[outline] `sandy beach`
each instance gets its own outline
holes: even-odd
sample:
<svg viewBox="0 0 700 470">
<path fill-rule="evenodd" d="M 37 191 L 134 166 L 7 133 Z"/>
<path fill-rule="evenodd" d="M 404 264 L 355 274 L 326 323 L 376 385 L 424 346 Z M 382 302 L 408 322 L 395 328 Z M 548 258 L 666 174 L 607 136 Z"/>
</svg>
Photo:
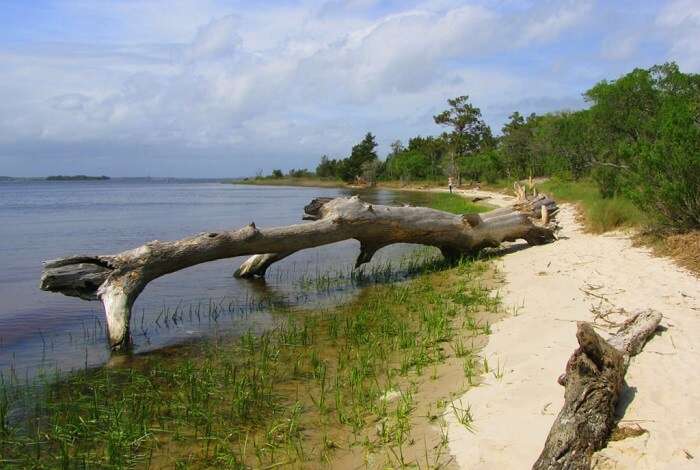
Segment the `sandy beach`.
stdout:
<svg viewBox="0 0 700 470">
<path fill-rule="evenodd" d="M 462 405 L 471 407 L 475 431 L 469 431 L 448 415 L 450 450 L 460 468 L 477 469 L 528 469 L 538 457 L 550 428 L 563 403 L 564 390 L 556 381 L 576 345 L 576 321 L 595 321 L 604 337 L 610 330 L 604 318 L 616 322 L 638 309 L 654 308 L 663 314 L 662 328 L 648 343 L 641 354 L 633 358 L 626 377 L 626 387 L 618 407 L 621 426 L 640 426 L 645 431 L 641 435 L 613 442 L 594 456 L 594 468 L 656 469 L 665 468 L 698 468 L 700 456 L 700 413 L 695 406 L 700 400 L 700 349 L 700 280 L 667 259 L 653 257 L 647 249 L 635 247 L 625 233 L 587 234 L 577 221 L 575 207 L 564 203 L 558 216 L 562 228 L 558 242 L 514 252 L 501 258 L 497 264 L 507 281 L 502 294 L 504 306 L 513 314 L 496 325 L 482 354 L 493 367 L 499 367 L 505 373 L 486 375 L 483 384 L 470 390 L 461 397 Z M 509 202 L 508 196 L 469 191 L 464 193 L 467 197 L 491 195 L 486 201 L 500 206 Z"/>
</svg>

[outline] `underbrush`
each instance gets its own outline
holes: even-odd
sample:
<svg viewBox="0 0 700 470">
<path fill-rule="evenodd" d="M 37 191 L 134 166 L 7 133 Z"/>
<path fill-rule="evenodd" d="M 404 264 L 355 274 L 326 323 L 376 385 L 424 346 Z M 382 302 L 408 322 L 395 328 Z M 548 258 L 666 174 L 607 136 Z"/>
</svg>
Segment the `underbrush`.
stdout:
<svg viewBox="0 0 700 470">
<path fill-rule="evenodd" d="M 685 233 L 675 234 L 649 232 L 642 233 L 634 239 L 636 245 L 642 245 L 650 247 L 656 255 L 669 257 L 673 259 L 680 265 L 688 269 L 697 275 L 700 275 L 700 231 L 697 230 Z"/>
</svg>

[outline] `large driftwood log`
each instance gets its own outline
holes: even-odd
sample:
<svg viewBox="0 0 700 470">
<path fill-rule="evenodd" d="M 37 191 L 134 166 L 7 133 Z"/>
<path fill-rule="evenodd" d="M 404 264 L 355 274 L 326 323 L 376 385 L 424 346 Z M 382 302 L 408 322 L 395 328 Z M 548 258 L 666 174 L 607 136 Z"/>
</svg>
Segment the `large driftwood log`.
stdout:
<svg viewBox="0 0 700 470">
<path fill-rule="evenodd" d="M 516 201 L 512 207 L 499 208 L 482 214 L 469 214 L 461 216 L 464 222 L 477 224 L 486 222 L 493 219 L 518 213 L 526 215 L 530 219 L 540 219 L 538 226 L 547 228 L 552 233 L 557 224 L 548 222 L 557 214 L 559 209 L 555 201 L 543 195 L 539 195 L 529 199 L 525 196 Z M 245 278 L 264 277 L 268 268 L 274 263 L 292 255 L 295 251 L 288 251 L 279 253 L 256 254 L 244 261 L 234 273 L 234 277 Z M 318 209 L 333 198 L 317 198 L 305 207 L 304 220 L 319 220 Z M 355 268 L 369 261 L 380 246 L 375 250 L 366 251 L 362 250 L 356 261 Z M 443 245 L 432 244 L 441 248 L 443 255 L 450 257 L 459 256 L 466 253 L 462 250 L 453 250 Z M 478 247 L 465 251 L 470 252 L 478 251 L 482 247 Z M 502 222 L 512 223 L 514 219 L 503 219 Z M 528 240 L 529 244 L 538 244 L 532 240 Z M 497 246 L 497 243 L 488 246 Z"/>
<path fill-rule="evenodd" d="M 456 215 L 423 207 L 396 207 L 367 204 L 356 197 L 330 199 L 316 199 L 306 206 L 304 218 L 313 222 L 260 230 L 253 224 L 238 230 L 204 233 L 185 239 L 169 242 L 154 241 L 137 248 L 112 255 L 74 256 L 46 262 L 40 284 L 41 289 L 89 300 L 101 300 L 105 309 L 108 338 L 112 349 L 122 349 L 128 345 L 131 308 L 136 298 L 149 282 L 163 275 L 205 262 L 245 255 L 255 255 L 244 263 L 237 273 L 242 276 L 264 273 L 269 265 L 299 250 L 356 238 L 362 246 L 356 265 L 370 261 L 374 253 L 384 246 L 395 243 L 412 243 L 437 246 L 447 257 L 473 253 L 485 247 L 494 247 L 505 241 L 524 239 L 530 244 L 541 244 L 554 240 L 554 226 L 532 223 L 532 210 L 500 209 L 483 214 Z"/>
<path fill-rule="evenodd" d="M 654 333 L 662 318 L 661 314 L 648 309 L 633 316 L 607 341 L 598 335 L 590 324 L 582 322 L 578 324 L 577 336 L 579 347 L 568 361 L 565 374 L 559 378 L 559 383 L 565 386 L 565 403 L 551 429 L 542 452 L 532 468 L 538 470 L 548 470 L 561 469 L 574 470 L 590 468 L 592 454 L 605 446 L 615 423 L 614 413 L 622 388 L 630 357 L 639 353 L 650 336 Z"/>
</svg>

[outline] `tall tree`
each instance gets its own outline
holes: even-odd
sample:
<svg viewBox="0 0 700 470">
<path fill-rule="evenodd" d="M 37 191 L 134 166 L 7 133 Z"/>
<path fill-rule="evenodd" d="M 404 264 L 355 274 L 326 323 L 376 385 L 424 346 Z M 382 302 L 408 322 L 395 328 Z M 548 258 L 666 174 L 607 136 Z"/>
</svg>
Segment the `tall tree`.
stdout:
<svg viewBox="0 0 700 470">
<path fill-rule="evenodd" d="M 518 111 L 516 111 L 509 117 L 510 121 L 505 124 L 502 129 L 502 136 L 500 140 L 500 146 L 502 153 L 506 156 L 509 169 L 515 177 L 522 177 L 533 174 L 533 170 L 531 150 L 532 132 L 532 125 L 527 125 L 534 120 L 534 115 L 530 116 L 527 121 Z"/>
<path fill-rule="evenodd" d="M 328 155 L 323 155 L 319 164 L 316 169 L 316 175 L 323 178 L 336 177 L 338 168 L 338 161 L 334 159 L 329 159 Z"/>
<path fill-rule="evenodd" d="M 356 144 L 352 149 L 351 154 L 348 158 L 341 162 L 339 172 L 341 178 L 345 181 L 352 181 L 362 174 L 363 169 L 363 164 L 377 160 L 376 148 L 377 144 L 374 135 L 368 132 L 360 143 Z"/>
<path fill-rule="evenodd" d="M 450 161 L 451 171 L 455 171 L 459 160 L 492 146 L 494 141 L 490 127 L 483 120 L 480 109 L 470 104 L 468 95 L 464 95 L 448 100 L 449 108 L 433 117 L 436 124 L 451 128 L 452 132 L 448 134 L 452 150 L 450 154 Z"/>
</svg>

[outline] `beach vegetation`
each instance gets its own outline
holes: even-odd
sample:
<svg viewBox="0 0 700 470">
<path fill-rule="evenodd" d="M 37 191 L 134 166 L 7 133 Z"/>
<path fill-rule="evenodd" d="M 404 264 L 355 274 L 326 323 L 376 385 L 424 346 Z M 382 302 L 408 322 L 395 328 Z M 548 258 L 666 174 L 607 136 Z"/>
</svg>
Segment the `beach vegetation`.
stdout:
<svg viewBox="0 0 700 470">
<path fill-rule="evenodd" d="M 420 447 L 420 436 L 426 436 L 426 423 L 434 421 L 432 409 L 436 402 L 449 403 L 450 395 L 476 383 L 483 369 L 477 355 L 487 324 L 498 317 L 498 304 L 491 301 L 484 280 L 490 269 L 487 261 L 463 260 L 452 266 L 433 261 L 438 253 L 425 253 L 422 275 L 408 281 L 379 285 L 363 290 L 354 301 L 335 307 L 312 310 L 277 309 L 278 326 L 261 334 L 246 333 L 238 337 L 222 336 L 127 358 L 122 364 L 78 371 L 63 377 L 48 378 L 34 387 L 19 387 L 14 378 L 3 376 L 0 391 L 0 455 L 4 466 L 21 468 L 130 467 L 238 467 L 301 466 L 338 461 L 361 463 L 369 456 L 379 463 L 408 465 L 426 459 L 436 463 L 447 454 L 443 446 Z M 423 380 L 442 381 L 444 394 L 426 399 L 419 385 Z M 473 425 L 469 408 L 461 406 L 450 407 L 467 429 Z M 459 370 L 466 355 L 470 362 L 468 380 L 455 382 L 453 369 Z"/>
</svg>

